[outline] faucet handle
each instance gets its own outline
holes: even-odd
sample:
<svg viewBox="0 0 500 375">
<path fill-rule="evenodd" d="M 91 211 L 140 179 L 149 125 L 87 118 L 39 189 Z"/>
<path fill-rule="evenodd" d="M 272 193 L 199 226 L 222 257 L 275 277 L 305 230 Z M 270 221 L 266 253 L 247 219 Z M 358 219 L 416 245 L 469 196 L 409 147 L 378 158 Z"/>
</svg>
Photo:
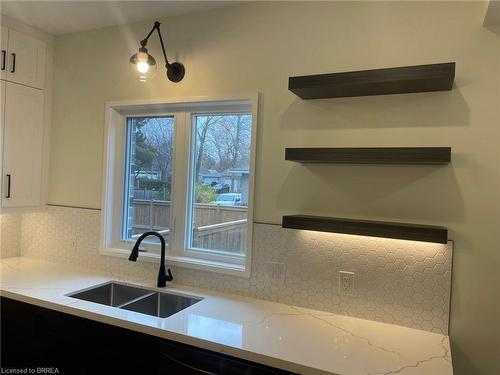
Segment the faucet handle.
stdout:
<svg viewBox="0 0 500 375">
<path fill-rule="evenodd" d="M 169 267 L 167 270 L 168 275 L 165 276 L 166 281 L 170 281 L 169 282 L 173 280 L 173 276 Z"/>
<path fill-rule="evenodd" d="M 165 267 L 162 263 L 160 266 L 157 283 L 158 288 L 159 287 L 165 287 L 167 281 L 172 281 L 173 279 L 173 277 L 170 269 L 167 270 L 167 273 L 165 271 Z"/>
</svg>

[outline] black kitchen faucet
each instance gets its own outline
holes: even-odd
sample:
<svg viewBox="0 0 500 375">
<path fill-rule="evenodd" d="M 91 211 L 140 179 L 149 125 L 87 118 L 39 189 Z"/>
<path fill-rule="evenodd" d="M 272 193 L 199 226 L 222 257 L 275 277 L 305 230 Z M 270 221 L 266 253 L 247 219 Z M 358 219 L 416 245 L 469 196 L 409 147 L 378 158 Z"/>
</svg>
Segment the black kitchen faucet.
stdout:
<svg viewBox="0 0 500 375">
<path fill-rule="evenodd" d="M 168 275 L 166 274 L 165 267 L 164 262 L 165 264 L 165 241 L 162 235 L 157 232 L 151 231 L 150 232 L 146 232 L 141 235 L 137 240 L 135 244 L 129 257 L 129 261 L 135 262 L 137 260 L 139 253 L 139 247 L 141 243 L 146 237 L 151 236 L 155 236 L 160 239 L 161 247 L 161 251 L 160 266 L 158 276 L 157 287 L 165 287 L 167 281 L 172 281 L 173 277 L 170 269 L 168 269 Z"/>
</svg>

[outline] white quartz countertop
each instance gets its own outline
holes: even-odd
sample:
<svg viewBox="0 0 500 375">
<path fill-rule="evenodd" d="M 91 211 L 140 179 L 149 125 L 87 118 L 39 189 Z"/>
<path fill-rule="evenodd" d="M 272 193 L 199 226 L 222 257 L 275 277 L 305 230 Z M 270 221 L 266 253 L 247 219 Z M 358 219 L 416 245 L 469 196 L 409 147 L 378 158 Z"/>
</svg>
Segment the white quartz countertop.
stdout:
<svg viewBox="0 0 500 375">
<path fill-rule="evenodd" d="M 22 257 L 4 259 L 0 260 L 1 284 L 1 295 L 10 298 L 70 314 L 188 344 L 302 374 L 373 375 L 415 375 L 453 375 L 448 336 L 392 325 L 276 303 L 171 284 L 161 290 L 203 297 L 202 301 L 167 318 L 159 318 L 68 297 L 66 294 L 113 280 L 150 287 L 154 287 L 154 282 L 130 280 L 94 271 Z"/>
</svg>

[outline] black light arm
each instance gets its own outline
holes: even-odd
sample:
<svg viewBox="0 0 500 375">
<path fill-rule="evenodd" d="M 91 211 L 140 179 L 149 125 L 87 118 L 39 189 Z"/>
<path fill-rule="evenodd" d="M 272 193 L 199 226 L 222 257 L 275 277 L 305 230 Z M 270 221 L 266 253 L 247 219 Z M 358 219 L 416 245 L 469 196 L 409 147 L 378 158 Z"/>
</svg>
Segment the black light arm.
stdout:
<svg viewBox="0 0 500 375">
<path fill-rule="evenodd" d="M 165 61 L 165 65 L 168 69 L 169 64 L 163 40 L 160 29 L 160 22 L 156 21 L 153 27 L 146 37 L 140 42 L 142 47 L 146 47 L 148 40 L 155 30 L 157 31 L 161 45 Z"/>
</svg>

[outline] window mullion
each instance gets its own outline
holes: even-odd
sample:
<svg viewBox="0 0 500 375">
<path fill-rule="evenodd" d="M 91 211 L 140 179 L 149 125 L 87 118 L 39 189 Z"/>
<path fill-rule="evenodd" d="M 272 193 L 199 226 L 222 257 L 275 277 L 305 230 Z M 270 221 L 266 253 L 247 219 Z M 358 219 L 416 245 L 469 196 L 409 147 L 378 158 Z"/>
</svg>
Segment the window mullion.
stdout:
<svg viewBox="0 0 500 375">
<path fill-rule="evenodd" d="M 175 115 L 174 150 L 173 190 L 172 192 L 171 221 L 174 225 L 174 230 L 172 234 L 172 239 L 169 253 L 173 255 L 181 255 L 185 247 L 186 220 L 187 202 L 188 194 L 187 196 L 188 183 L 187 181 L 188 155 L 189 157 L 187 114 L 184 112 L 180 112 Z"/>
</svg>

